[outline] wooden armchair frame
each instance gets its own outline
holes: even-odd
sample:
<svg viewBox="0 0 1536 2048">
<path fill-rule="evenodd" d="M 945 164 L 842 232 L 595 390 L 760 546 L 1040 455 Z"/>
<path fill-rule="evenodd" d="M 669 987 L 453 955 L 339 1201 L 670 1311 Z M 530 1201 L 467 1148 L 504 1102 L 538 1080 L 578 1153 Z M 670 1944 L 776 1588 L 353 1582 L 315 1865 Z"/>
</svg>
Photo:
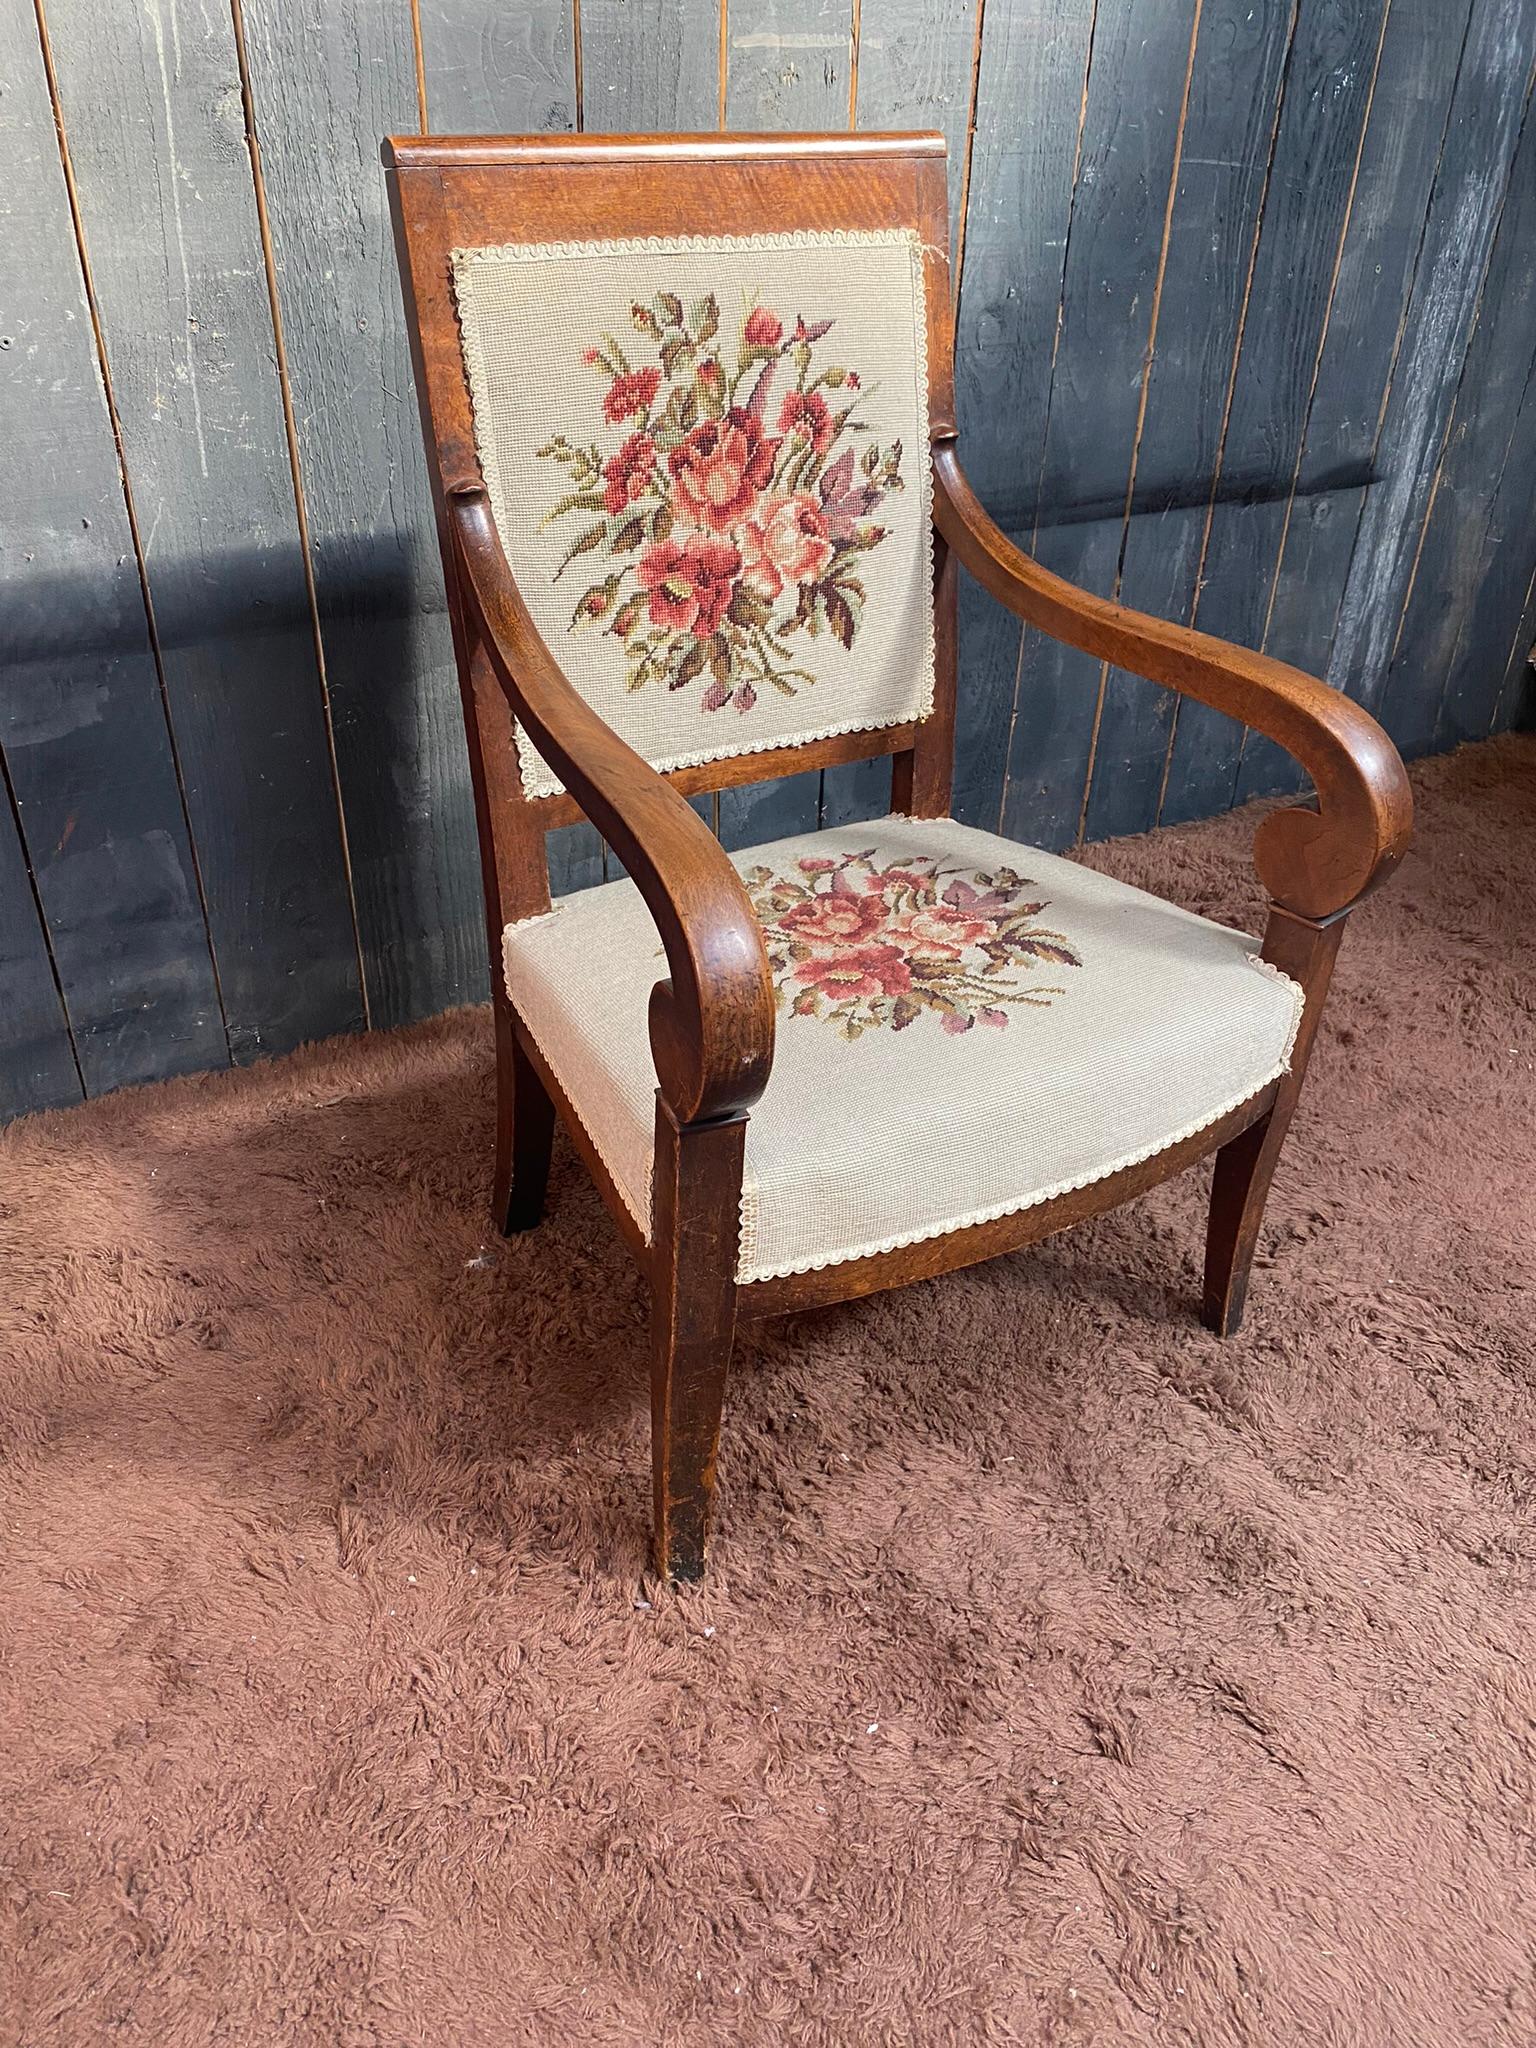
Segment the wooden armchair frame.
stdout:
<svg viewBox="0 0 1536 2048">
<path fill-rule="evenodd" d="M 1396 749 L 1364 709 L 1285 664 L 1091 596 L 1043 570 L 996 529 L 966 483 L 956 452 L 944 140 L 920 136 L 392 138 L 384 146 L 466 717 L 485 887 L 498 1062 L 495 1219 L 508 1234 L 541 1219 L 556 1109 L 651 1284 L 654 1531 L 658 1567 L 680 1579 L 703 1571 L 726 1373 L 736 1320 L 847 1300 L 1018 1249 L 1119 1203 L 1215 1152 L 1202 1318 L 1221 1335 L 1237 1329 L 1267 1192 L 1303 1079 L 1347 913 L 1401 858 L 1412 826 L 1409 787 Z M 1288 1072 L 1217 1123 L 1133 1166 L 1039 1205 L 895 1250 L 776 1279 L 737 1283 L 738 1225 L 747 1117 L 770 1079 L 775 1006 L 762 935 L 736 868 L 684 795 L 889 754 L 895 811 L 944 818 L 950 805 L 956 672 L 956 575 L 960 565 L 1020 618 L 1062 641 L 1226 712 L 1280 743 L 1312 777 L 1319 808 L 1273 811 L 1257 831 L 1255 863 L 1271 902 L 1262 955 L 1302 985 L 1306 1004 Z M 481 475 L 449 274 L 454 247 L 604 235 L 751 233 L 789 225 L 822 229 L 917 228 L 924 246 L 934 495 L 937 680 L 933 711 L 923 722 L 827 739 L 660 774 L 628 747 L 576 691 L 534 626 L 507 566 Z M 544 832 L 585 816 L 618 853 L 656 923 L 670 972 L 651 992 L 649 1026 L 657 1080 L 653 1217 L 647 1242 L 507 993 L 501 964 L 504 927 L 550 907 Z M 512 727 L 513 711 L 571 794 L 530 799 L 522 791 Z"/>
</svg>

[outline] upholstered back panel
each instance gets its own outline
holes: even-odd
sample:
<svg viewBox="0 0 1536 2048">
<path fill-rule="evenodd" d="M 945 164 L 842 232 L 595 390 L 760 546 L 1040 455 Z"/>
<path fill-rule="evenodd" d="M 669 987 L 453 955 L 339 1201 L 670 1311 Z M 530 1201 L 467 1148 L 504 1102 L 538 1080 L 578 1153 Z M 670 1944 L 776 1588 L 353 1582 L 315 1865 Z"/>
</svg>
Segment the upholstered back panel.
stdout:
<svg viewBox="0 0 1536 2048">
<path fill-rule="evenodd" d="M 923 718 L 932 707 L 934 680 L 925 308 L 921 241 L 914 231 L 892 230 L 579 242 L 455 250 L 454 285 L 480 460 L 504 547 L 525 603 L 568 675 L 609 724 L 656 767 L 664 770 Z M 552 794 L 562 785 L 519 734 L 525 793 Z"/>
</svg>

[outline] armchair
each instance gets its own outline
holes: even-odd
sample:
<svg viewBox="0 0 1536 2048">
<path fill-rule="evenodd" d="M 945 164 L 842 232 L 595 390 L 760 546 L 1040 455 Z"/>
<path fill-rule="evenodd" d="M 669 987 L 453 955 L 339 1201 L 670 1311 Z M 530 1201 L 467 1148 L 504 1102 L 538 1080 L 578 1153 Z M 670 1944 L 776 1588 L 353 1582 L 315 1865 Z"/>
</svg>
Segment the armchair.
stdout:
<svg viewBox="0 0 1536 2048">
<path fill-rule="evenodd" d="M 664 1573 L 693 1579 L 703 1570 L 727 1368 L 737 1319 L 854 1298 L 1019 1248 L 1110 1207 L 1214 1152 L 1203 1316 L 1222 1335 L 1236 1330 L 1269 1184 L 1299 1092 L 1346 915 L 1403 854 L 1412 814 L 1402 763 L 1375 721 L 1351 701 L 1283 664 L 1092 597 L 1044 571 L 996 530 L 967 485 L 957 457 L 943 139 L 908 137 L 396 138 L 384 145 L 465 709 L 484 877 L 499 1067 L 494 1216 L 508 1233 L 540 1222 L 555 1113 L 560 1115 L 651 1286 L 654 1543 Z M 1254 859 L 1272 903 L 1262 945 L 1065 861 L 950 820 L 959 568 L 1036 628 L 1239 717 L 1290 750 L 1312 777 L 1319 808 L 1273 811 L 1259 828 Z M 818 766 L 889 756 L 891 816 L 728 855 L 684 797 Z M 543 833 L 584 816 L 619 856 L 627 879 L 551 902 Z"/>
</svg>

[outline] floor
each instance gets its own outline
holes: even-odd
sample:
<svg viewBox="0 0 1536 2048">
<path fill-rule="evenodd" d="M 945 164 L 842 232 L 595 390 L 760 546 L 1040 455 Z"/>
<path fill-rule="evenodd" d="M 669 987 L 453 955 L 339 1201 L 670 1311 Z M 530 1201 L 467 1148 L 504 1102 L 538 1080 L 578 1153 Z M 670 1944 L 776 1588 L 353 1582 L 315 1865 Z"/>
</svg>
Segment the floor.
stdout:
<svg viewBox="0 0 1536 2048">
<path fill-rule="evenodd" d="M 1531 1884 L 1536 1632 L 1536 740 L 1514 737 L 1421 766 L 1417 850 L 1351 929 L 1239 1338 L 1223 1345 L 1194 1322 L 1205 1179 L 1199 1172 L 1074 1235 L 963 1275 L 760 1329 L 741 1344 L 722 1468 L 722 1539 L 706 1586 L 672 1595 L 643 1573 L 648 1464 L 643 1293 L 573 1155 L 559 1152 L 548 1224 L 509 1247 L 484 1237 L 490 1046 L 479 1012 L 29 1120 L 0 1138 L 0 1728 L 0 2039 L 43 2048 L 102 2042 L 387 2048 L 873 2044 L 1529 2044 L 1536 2036 L 1536 1888 Z M 1093 851 L 1094 862 L 1233 921 L 1254 915 L 1249 813 Z"/>
</svg>

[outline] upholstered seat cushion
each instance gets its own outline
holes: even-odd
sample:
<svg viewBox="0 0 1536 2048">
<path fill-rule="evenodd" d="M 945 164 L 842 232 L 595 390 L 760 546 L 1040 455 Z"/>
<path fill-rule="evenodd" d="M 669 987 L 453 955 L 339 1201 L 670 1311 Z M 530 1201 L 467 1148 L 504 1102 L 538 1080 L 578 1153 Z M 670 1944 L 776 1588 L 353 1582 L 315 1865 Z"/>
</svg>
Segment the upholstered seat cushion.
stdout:
<svg viewBox="0 0 1536 2048">
<path fill-rule="evenodd" d="M 820 1267 L 1025 1208 L 1150 1156 L 1236 1108 L 1286 1069 L 1302 1008 L 1300 988 L 1258 959 L 1254 941 L 1076 864 L 951 822 L 890 818 L 777 842 L 733 855 L 763 923 L 779 1003 L 773 1074 L 748 1126 L 739 1277 L 745 1281 Z M 504 958 L 509 993 L 648 1237 L 656 1083 L 646 1030 L 649 990 L 668 971 L 655 926 L 627 879 L 562 899 L 549 914 L 508 928 Z"/>
</svg>

